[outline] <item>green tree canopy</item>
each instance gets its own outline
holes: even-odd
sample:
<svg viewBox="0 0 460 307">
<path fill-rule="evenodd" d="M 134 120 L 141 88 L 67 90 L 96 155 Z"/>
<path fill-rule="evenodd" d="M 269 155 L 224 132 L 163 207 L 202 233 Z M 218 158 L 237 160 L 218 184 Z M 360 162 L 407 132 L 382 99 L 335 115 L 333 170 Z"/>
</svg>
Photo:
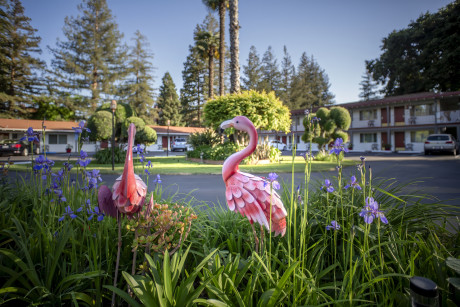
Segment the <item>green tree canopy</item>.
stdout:
<svg viewBox="0 0 460 307">
<path fill-rule="evenodd" d="M 111 112 L 102 110 L 94 113 L 88 120 L 87 127 L 91 130 L 90 139 L 93 141 L 110 139 L 112 136 L 112 116 Z"/>
<path fill-rule="evenodd" d="M 0 112 L 9 117 L 25 117 L 29 116 L 27 108 L 33 103 L 31 98 L 39 92 L 42 85 L 37 73 L 44 68 L 44 62 L 33 55 L 41 53 L 39 46 L 41 38 L 35 35 L 37 30 L 30 25 L 31 19 L 24 15 L 24 8 L 19 0 L 0 1 L 0 100 Z"/>
<path fill-rule="evenodd" d="M 78 7 L 81 15 L 65 19 L 64 34 L 66 39 L 62 41 L 58 40 L 55 48 L 50 49 L 54 56 L 52 63 L 55 86 L 61 91 L 67 93 L 79 93 L 85 98 L 80 105 L 67 105 L 72 110 L 78 109 L 85 114 L 89 108 L 94 111 L 100 102 L 101 94 L 111 97 L 116 93 L 115 84 L 124 77 L 125 70 L 126 48 L 121 42 L 123 35 L 118 31 L 118 27 L 105 0 L 85 0 Z"/>
<path fill-rule="evenodd" d="M 162 84 L 160 88 L 158 100 L 158 105 L 161 111 L 160 122 L 161 125 L 166 125 L 168 120 L 170 120 L 170 124 L 174 126 L 182 126 L 181 106 L 174 82 L 169 72 L 166 72 L 162 80 Z"/>
<path fill-rule="evenodd" d="M 204 109 L 206 124 L 216 129 L 223 121 L 231 119 L 236 116 L 241 115 L 248 117 L 254 124 L 256 129 L 273 130 L 288 132 L 290 131 L 291 122 L 289 109 L 275 96 L 274 92 L 269 93 L 252 91 L 244 91 L 239 94 L 230 94 L 208 101 Z"/>
<path fill-rule="evenodd" d="M 393 32 L 383 39 L 382 52 L 379 58 L 369 61 L 366 67 L 374 79 L 384 86 L 385 96 L 401 95 L 418 92 L 433 91 L 455 91 L 460 89 L 460 37 L 460 1 L 456 0 L 433 14 L 427 13 L 420 16 L 417 20 L 410 23 L 407 28 Z"/>
<path fill-rule="evenodd" d="M 123 97 L 123 100 L 130 104 L 135 111 L 135 113 L 145 121 L 149 123 L 154 123 L 159 116 L 153 107 L 154 103 L 153 97 L 154 95 L 153 86 L 154 78 L 153 76 L 154 68 L 151 62 L 153 58 L 153 54 L 148 49 L 149 44 L 146 37 L 138 30 L 135 32 L 134 45 L 130 48 L 130 52 L 128 56 L 128 62 L 126 66 L 126 71 L 128 75 L 121 86 L 120 91 L 120 96 Z"/>
<path fill-rule="evenodd" d="M 260 85 L 262 78 L 262 64 L 256 48 L 255 46 L 251 46 L 247 60 L 247 64 L 243 66 L 243 79 L 242 77 L 243 85 L 244 90 L 260 90 Z"/>
<path fill-rule="evenodd" d="M 32 115 L 32 119 L 42 120 L 45 118 L 46 120 L 55 121 L 61 120 L 65 121 L 72 120 L 76 117 L 75 116 L 74 112 L 62 106 L 60 106 L 55 102 L 54 98 L 48 96 L 43 95 L 37 96 L 33 99 L 34 105 L 37 107 L 36 111 Z"/>
<path fill-rule="evenodd" d="M 322 107 L 317 110 L 316 114 L 311 114 L 305 117 L 303 122 L 305 129 L 302 139 L 305 142 L 310 142 L 317 143 L 321 149 L 324 149 L 325 145 L 330 143 L 338 138 L 342 138 L 344 143 L 348 141 L 348 135 L 345 131 L 350 127 L 351 122 L 351 118 L 348 110 L 342 107 L 332 107 L 329 109 Z"/>
<path fill-rule="evenodd" d="M 146 125 L 143 119 L 138 117 L 133 116 L 126 119 L 122 127 L 122 139 L 127 140 L 127 133 L 129 125 L 132 123 L 134 124 L 136 128 L 135 143 L 138 144 L 142 143 L 143 144 L 151 144 L 157 141 L 157 135 L 155 130 Z"/>
<path fill-rule="evenodd" d="M 312 106 L 319 106 L 330 105 L 333 101 L 334 95 L 329 90 L 330 85 L 328 77 L 324 70 L 319 65 L 311 55 L 310 59 L 304 51 L 301 57 L 296 74 L 292 82 L 291 91 L 291 109 L 308 108 Z"/>
</svg>

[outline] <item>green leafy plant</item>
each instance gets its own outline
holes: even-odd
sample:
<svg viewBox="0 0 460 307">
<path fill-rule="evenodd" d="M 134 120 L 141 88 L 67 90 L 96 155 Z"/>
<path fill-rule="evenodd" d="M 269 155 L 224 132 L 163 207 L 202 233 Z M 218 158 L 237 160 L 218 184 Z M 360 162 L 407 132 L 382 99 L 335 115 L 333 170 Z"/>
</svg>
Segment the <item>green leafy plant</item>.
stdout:
<svg viewBox="0 0 460 307">
<path fill-rule="evenodd" d="M 106 148 L 96 152 L 95 157 L 97 163 L 100 164 L 111 164 L 112 162 L 112 148 Z M 118 164 L 119 163 L 124 163 L 126 156 L 126 151 L 122 150 L 121 148 L 115 147 L 114 148 L 114 162 Z"/>
<path fill-rule="evenodd" d="M 123 276 L 135 295 L 144 306 L 193 306 L 195 301 L 200 295 L 204 289 L 207 283 L 209 283 L 212 277 L 205 280 L 196 288 L 195 282 L 199 273 L 212 257 L 217 250 L 210 253 L 188 273 L 186 274 L 185 265 L 190 249 L 190 245 L 184 253 L 180 252 L 173 255 L 172 260 L 166 250 L 163 256 L 162 266 L 157 258 L 156 262 L 149 255 L 145 255 L 149 266 L 149 273 L 145 275 L 133 275 L 123 272 Z M 141 306 L 125 292 L 112 286 L 105 286 L 127 301 L 131 306 Z"/>
<path fill-rule="evenodd" d="M 197 148 L 201 146 L 209 146 L 211 147 L 216 146 L 221 143 L 221 136 L 216 133 L 213 129 L 208 128 L 203 132 L 197 132 L 190 134 L 188 142 L 192 147 Z"/>
</svg>

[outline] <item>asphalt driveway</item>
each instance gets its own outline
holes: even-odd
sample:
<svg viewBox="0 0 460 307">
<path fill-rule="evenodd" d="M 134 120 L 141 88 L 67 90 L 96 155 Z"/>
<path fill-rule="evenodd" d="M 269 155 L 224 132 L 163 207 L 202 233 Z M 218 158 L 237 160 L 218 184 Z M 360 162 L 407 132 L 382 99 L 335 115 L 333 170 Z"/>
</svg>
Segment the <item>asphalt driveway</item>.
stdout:
<svg viewBox="0 0 460 307">
<path fill-rule="evenodd" d="M 359 163 L 361 155 L 365 156 L 366 167 L 371 167 L 374 180 L 380 180 L 393 179 L 399 184 L 417 181 L 415 185 L 408 187 L 404 192 L 411 193 L 418 191 L 435 196 L 443 203 L 451 204 L 460 207 L 460 156 L 442 155 L 425 156 L 418 154 L 403 154 L 349 153 L 346 157 Z M 225 186 L 220 175 L 160 175 L 162 178 L 163 196 L 173 195 L 177 199 L 196 200 L 204 202 L 210 206 L 217 204 L 225 204 Z M 319 185 L 322 180 L 336 176 L 336 171 L 312 173 L 312 182 Z M 105 184 L 112 186 L 118 175 L 102 175 Z M 296 173 L 294 180 L 295 186 L 304 182 L 304 173 Z M 344 171 L 344 176 L 350 176 L 357 173 L 356 167 L 346 167 Z M 284 183 L 291 185 L 291 173 L 279 174 Z M 68 155 L 63 154 L 50 157 L 55 160 L 67 160 Z M 22 157 L 12 157 L 16 164 L 25 158 Z M 153 189 L 153 180 L 150 180 L 149 190 Z M 184 153 L 168 153 L 172 155 L 181 155 Z M 4 156 L 0 160 L 7 160 Z M 286 151 L 285 156 L 290 154 Z M 148 155 L 159 155 L 157 153 Z M 152 173 L 156 175 L 154 169 Z"/>
</svg>

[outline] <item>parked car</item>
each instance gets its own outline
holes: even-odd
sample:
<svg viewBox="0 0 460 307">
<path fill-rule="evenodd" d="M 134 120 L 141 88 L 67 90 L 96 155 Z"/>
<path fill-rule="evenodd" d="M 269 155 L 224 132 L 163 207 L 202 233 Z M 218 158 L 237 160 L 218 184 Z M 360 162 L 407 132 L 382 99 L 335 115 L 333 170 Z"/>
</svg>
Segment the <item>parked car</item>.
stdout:
<svg viewBox="0 0 460 307">
<path fill-rule="evenodd" d="M 146 146 L 143 144 L 141 144 L 139 145 L 140 149 L 142 149 L 142 153 L 147 153 Z M 133 153 L 137 153 L 138 149 L 138 146 L 136 145 L 134 145 L 133 148 Z M 124 145 L 123 150 L 126 151 L 128 150 L 128 145 L 126 145 L 128 144 Z"/>
<path fill-rule="evenodd" d="M 456 155 L 459 148 L 458 147 L 459 144 L 451 134 L 433 134 L 429 135 L 424 143 L 424 153 L 425 155 L 429 154 L 433 152 L 447 152 L 452 153 Z"/>
<path fill-rule="evenodd" d="M 269 145 L 272 147 L 278 148 L 279 150 L 283 151 L 287 150 L 287 145 L 281 142 L 282 141 L 275 140 L 273 140 L 269 142 Z"/>
<path fill-rule="evenodd" d="M 186 139 L 184 138 L 175 138 L 171 145 L 171 151 L 181 150 L 183 151 L 187 151 L 187 146 Z"/>
<path fill-rule="evenodd" d="M 28 156 L 32 151 L 32 142 L 30 142 L 26 140 L 20 141 L 22 140 L 5 139 L 4 140 L 0 140 L 0 154 L 17 155 Z M 40 147 L 38 142 L 34 141 L 33 144 L 33 150 L 34 154 L 38 155 L 40 152 Z"/>
</svg>

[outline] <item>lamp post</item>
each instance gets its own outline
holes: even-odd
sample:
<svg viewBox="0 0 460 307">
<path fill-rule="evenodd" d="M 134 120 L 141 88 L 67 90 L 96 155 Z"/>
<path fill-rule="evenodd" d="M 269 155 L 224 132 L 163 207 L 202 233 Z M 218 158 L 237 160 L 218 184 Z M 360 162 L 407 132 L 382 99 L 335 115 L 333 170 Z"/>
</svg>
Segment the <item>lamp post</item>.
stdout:
<svg viewBox="0 0 460 307">
<path fill-rule="evenodd" d="M 111 111 L 112 109 L 112 170 L 114 170 L 114 145 L 115 141 L 114 128 L 114 122 L 115 112 L 117 107 L 117 103 L 116 100 L 112 100 L 110 106 Z"/>
<path fill-rule="evenodd" d="M 170 121 L 168 118 L 167 123 L 168 126 L 167 131 L 167 158 L 169 155 L 169 142 L 170 144 L 169 135 L 169 131 Z"/>
</svg>

